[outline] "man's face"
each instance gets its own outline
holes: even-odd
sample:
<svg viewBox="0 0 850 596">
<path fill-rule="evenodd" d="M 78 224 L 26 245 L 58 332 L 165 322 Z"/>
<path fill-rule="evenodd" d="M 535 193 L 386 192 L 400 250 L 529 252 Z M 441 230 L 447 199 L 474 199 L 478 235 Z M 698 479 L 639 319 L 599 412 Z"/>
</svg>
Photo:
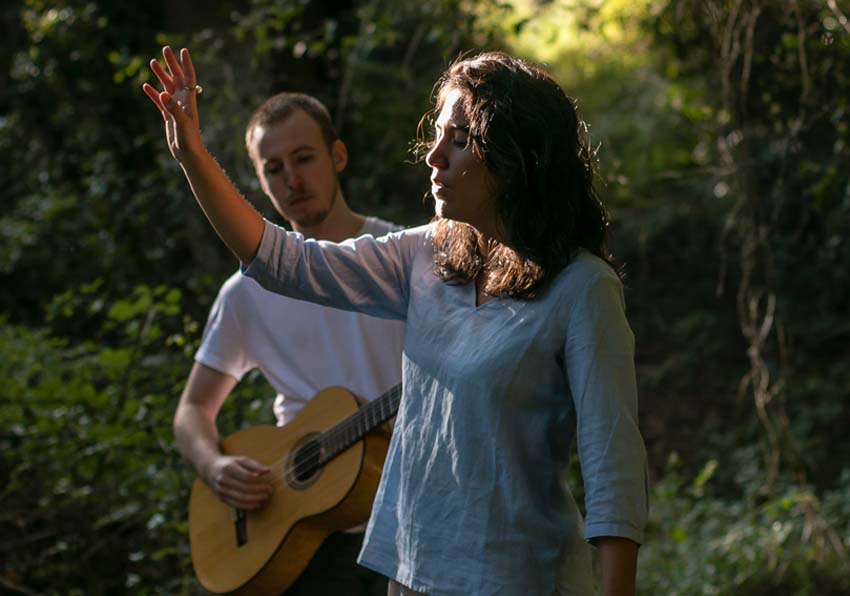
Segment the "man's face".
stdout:
<svg viewBox="0 0 850 596">
<path fill-rule="evenodd" d="M 261 186 L 278 212 L 288 221 L 300 228 L 310 228 L 320 225 L 330 212 L 339 194 L 338 173 L 343 170 L 347 162 L 347 155 L 344 144 L 338 140 L 329 148 L 325 142 L 319 124 L 302 110 L 296 109 L 283 120 L 270 125 L 255 127 L 249 149 Z"/>
</svg>

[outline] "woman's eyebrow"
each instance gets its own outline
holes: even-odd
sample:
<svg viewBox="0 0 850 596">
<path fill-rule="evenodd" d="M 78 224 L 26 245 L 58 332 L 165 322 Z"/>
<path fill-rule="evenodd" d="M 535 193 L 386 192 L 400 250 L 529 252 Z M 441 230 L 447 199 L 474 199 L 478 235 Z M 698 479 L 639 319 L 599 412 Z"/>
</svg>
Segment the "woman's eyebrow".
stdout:
<svg viewBox="0 0 850 596">
<path fill-rule="evenodd" d="M 438 130 L 455 130 L 463 132 L 469 132 L 469 126 L 467 123 L 463 123 L 451 121 L 444 122 L 446 123 L 435 122 L 435 128 Z"/>
</svg>

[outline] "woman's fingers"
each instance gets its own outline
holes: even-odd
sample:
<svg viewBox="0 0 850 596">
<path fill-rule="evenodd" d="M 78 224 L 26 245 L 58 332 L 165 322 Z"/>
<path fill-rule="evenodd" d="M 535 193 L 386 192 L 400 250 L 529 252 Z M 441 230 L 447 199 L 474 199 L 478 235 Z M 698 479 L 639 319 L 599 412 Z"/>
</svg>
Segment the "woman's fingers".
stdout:
<svg viewBox="0 0 850 596">
<path fill-rule="evenodd" d="M 170 113 L 176 116 L 174 106 L 169 106 L 172 97 L 177 99 L 177 105 L 194 114 L 197 101 L 195 87 L 197 83 L 195 70 L 189 51 L 185 48 L 181 49 L 179 61 L 170 46 L 164 46 L 162 52 L 166 64 L 165 68 L 155 58 L 149 62 L 151 70 L 159 81 L 164 92 L 168 93 L 169 99 L 164 99 L 162 95 L 152 88 L 144 87 L 145 92 L 163 113 L 165 118 Z"/>
<path fill-rule="evenodd" d="M 177 100 L 167 91 L 159 92 L 159 101 L 165 106 L 167 113 L 171 115 L 177 124 L 181 126 L 185 124 L 186 120 L 191 118 L 187 111 L 188 106 Z"/>
<path fill-rule="evenodd" d="M 197 102 L 199 93 L 196 89 L 197 81 L 194 67 L 188 48 L 183 48 L 180 53 L 180 60 L 182 65 L 184 78 L 184 85 L 188 95 L 188 103 L 193 113 L 197 113 Z"/>
<path fill-rule="evenodd" d="M 143 91 L 160 111 L 164 119 L 169 150 L 174 158 L 180 162 L 186 153 L 203 147 L 198 124 L 195 70 L 188 49 L 181 49 L 180 59 L 168 45 L 162 48 L 164 64 L 154 59 L 150 61 L 150 69 L 161 85 L 161 90 L 147 83 L 143 84 Z"/>
<path fill-rule="evenodd" d="M 178 60 L 170 46 L 165 46 L 162 53 L 170 72 L 174 85 L 176 89 L 182 89 L 186 86 L 186 82 L 184 72 Z M 175 93 L 175 90 L 166 89 L 171 93 Z"/>
<path fill-rule="evenodd" d="M 163 46 L 162 53 L 167 69 L 167 71 L 156 59 L 152 59 L 149 64 L 151 69 L 162 85 L 163 89 L 172 94 L 184 89 L 188 85 L 186 73 L 174 53 L 170 46 Z M 181 52 L 181 59 L 191 70 L 189 80 L 194 80 L 195 75 L 193 66 L 187 50 L 184 48 Z"/>
<path fill-rule="evenodd" d="M 180 53 L 184 76 L 184 82 L 186 86 L 193 87 L 197 84 L 196 73 L 190 55 L 188 48 L 183 48 Z"/>
<path fill-rule="evenodd" d="M 164 120 L 168 121 L 168 111 L 162 103 L 160 99 L 160 94 L 154 87 L 147 83 L 143 83 L 143 91 L 156 106 L 160 110 Z"/>
<path fill-rule="evenodd" d="M 152 59 L 149 63 L 151 70 L 160 82 L 164 90 L 174 93 L 175 89 L 175 83 L 173 78 L 162 66 L 156 59 Z"/>
</svg>

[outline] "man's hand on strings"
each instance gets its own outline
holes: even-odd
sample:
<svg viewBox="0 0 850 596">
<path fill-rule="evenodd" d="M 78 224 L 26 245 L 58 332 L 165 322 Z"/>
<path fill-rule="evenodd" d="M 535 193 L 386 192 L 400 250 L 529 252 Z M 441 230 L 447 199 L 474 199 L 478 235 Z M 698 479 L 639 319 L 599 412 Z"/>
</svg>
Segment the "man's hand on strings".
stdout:
<svg viewBox="0 0 850 596">
<path fill-rule="evenodd" d="M 269 468 L 249 458 L 242 456 L 221 456 L 213 461 L 208 469 L 204 471 L 205 482 L 221 501 L 237 509 L 250 510 L 258 509 L 267 503 L 273 492 L 275 479 Z"/>
</svg>

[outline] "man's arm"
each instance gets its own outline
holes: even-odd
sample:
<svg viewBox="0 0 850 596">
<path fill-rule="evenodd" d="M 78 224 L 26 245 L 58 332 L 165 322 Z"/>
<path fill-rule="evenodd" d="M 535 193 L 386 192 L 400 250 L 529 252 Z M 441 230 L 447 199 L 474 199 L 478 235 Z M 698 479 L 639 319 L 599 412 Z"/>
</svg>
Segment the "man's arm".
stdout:
<svg viewBox="0 0 850 596">
<path fill-rule="evenodd" d="M 638 549 L 638 544 L 630 539 L 615 537 L 599 537 L 594 541 L 599 551 L 601 570 L 601 596 L 634 596 L 636 589 L 636 576 Z"/>
<path fill-rule="evenodd" d="M 199 476 L 224 503 L 240 509 L 256 509 L 265 504 L 272 492 L 270 469 L 248 457 L 223 455 L 220 450 L 216 419 L 219 410 L 238 381 L 234 378 L 196 362 L 191 371 L 175 414 L 173 425 L 177 448 Z"/>
</svg>

